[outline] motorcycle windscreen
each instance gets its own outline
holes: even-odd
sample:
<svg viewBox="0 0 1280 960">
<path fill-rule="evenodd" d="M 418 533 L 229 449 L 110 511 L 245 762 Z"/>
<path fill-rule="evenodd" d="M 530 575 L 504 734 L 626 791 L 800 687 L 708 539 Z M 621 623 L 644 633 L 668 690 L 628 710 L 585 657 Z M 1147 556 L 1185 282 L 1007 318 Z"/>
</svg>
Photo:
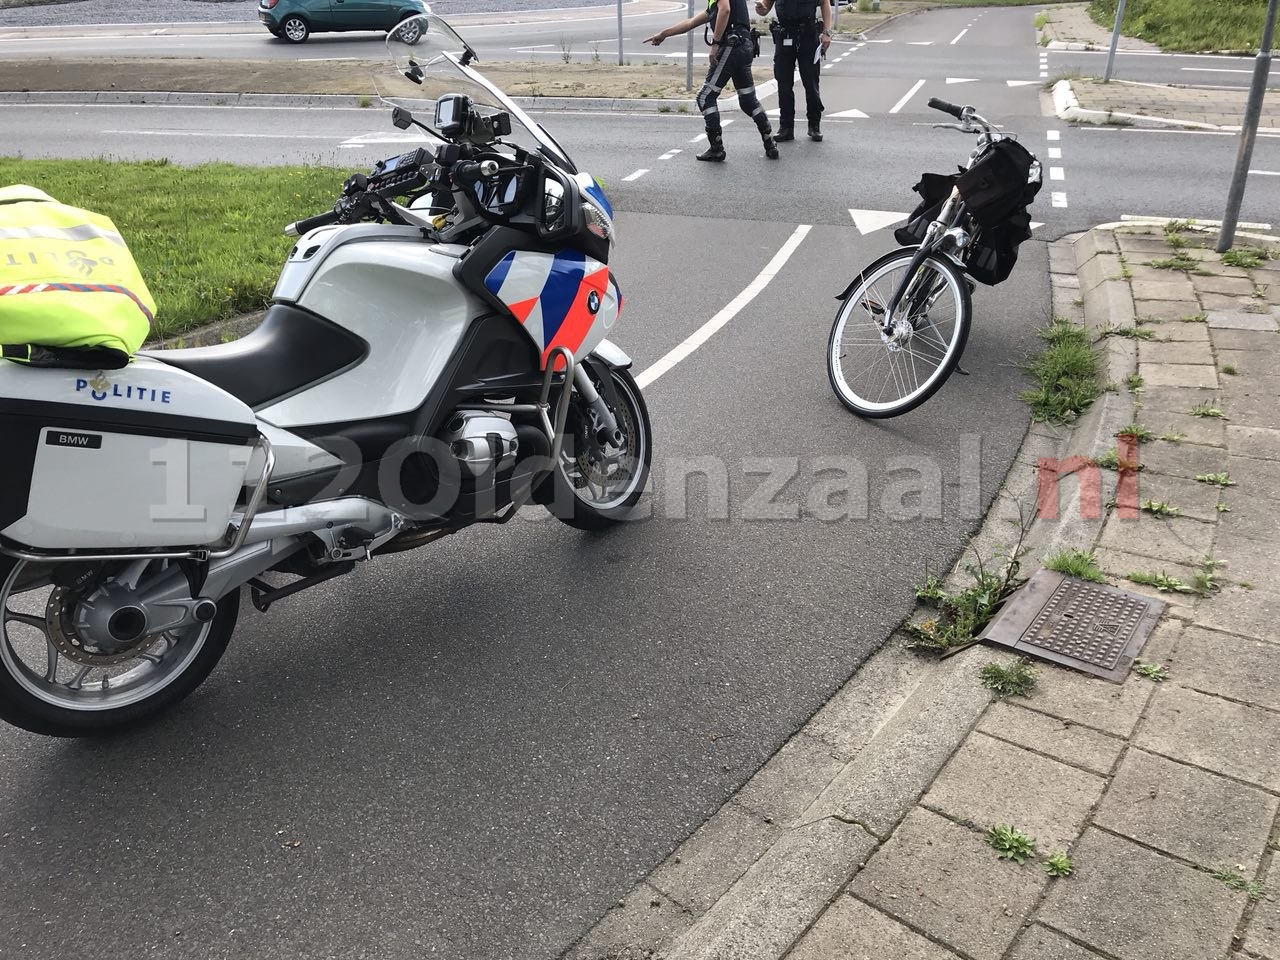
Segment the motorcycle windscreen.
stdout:
<svg viewBox="0 0 1280 960">
<path fill-rule="evenodd" d="M 545 369 L 551 350 L 564 346 L 578 359 L 591 352 L 604 338 L 617 319 L 621 305 L 620 295 L 606 265 L 578 251 L 568 250 L 555 254 L 512 250 L 490 271 L 485 280 L 486 289 L 505 304 L 537 346 Z M 557 370 L 563 363 L 557 360 Z"/>
</svg>

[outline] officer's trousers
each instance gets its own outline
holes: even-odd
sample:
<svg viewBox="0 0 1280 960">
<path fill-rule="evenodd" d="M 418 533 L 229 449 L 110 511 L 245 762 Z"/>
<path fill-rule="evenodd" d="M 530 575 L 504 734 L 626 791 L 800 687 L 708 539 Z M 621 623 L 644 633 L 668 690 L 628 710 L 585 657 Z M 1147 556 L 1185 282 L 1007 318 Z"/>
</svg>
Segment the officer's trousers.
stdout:
<svg viewBox="0 0 1280 960">
<path fill-rule="evenodd" d="M 751 40 L 745 37 L 740 43 L 723 49 L 715 64 L 710 65 L 707 76 L 696 97 L 696 104 L 703 117 L 706 131 L 709 137 L 719 137 L 721 133 L 721 120 L 717 100 L 725 85 L 731 80 L 734 85 L 741 110 L 752 118 L 761 132 L 769 128 L 768 119 L 755 91 L 751 67 L 754 57 Z"/>
<path fill-rule="evenodd" d="M 817 21 L 808 21 L 798 24 L 777 24 L 772 31 L 774 43 L 774 75 L 778 85 L 779 125 L 782 129 L 793 129 L 796 108 L 794 87 L 795 69 L 799 67 L 800 78 L 805 92 L 807 122 L 812 125 L 819 123 L 824 109 L 819 93 L 820 64 L 814 60 L 820 47 L 820 34 Z"/>
</svg>

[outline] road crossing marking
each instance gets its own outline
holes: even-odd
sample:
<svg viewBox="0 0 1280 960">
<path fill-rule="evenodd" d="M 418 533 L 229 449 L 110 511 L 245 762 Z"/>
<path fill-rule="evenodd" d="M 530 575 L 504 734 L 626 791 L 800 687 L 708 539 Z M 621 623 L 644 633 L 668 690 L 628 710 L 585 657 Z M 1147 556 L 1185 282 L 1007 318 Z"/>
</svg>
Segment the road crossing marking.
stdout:
<svg viewBox="0 0 1280 960">
<path fill-rule="evenodd" d="M 915 94 L 925 83 L 925 79 L 919 79 L 912 87 L 889 111 L 892 115 L 898 113 L 910 100 Z"/>
<path fill-rule="evenodd" d="M 954 39 L 950 41 L 950 45 L 954 45 L 958 43 L 964 36 L 968 31 L 968 27 L 964 28 Z"/>
<path fill-rule="evenodd" d="M 1062 152 L 1060 147 L 1050 147 L 1047 152 L 1049 159 L 1062 159 Z"/>
<path fill-rule="evenodd" d="M 1280 176 L 1280 171 L 1272 171 L 1256 169 L 1251 169 L 1248 171 L 1249 175 L 1270 176 Z"/>
<path fill-rule="evenodd" d="M 1056 130 L 1048 130 L 1047 133 L 1047 139 L 1051 141 L 1060 141 L 1060 131 Z"/>
<path fill-rule="evenodd" d="M 1065 192 L 1051 192 L 1051 199 L 1052 207 L 1057 208 L 1068 208 L 1067 197 Z"/>
<path fill-rule="evenodd" d="M 1037 84 L 1041 81 L 1037 80 L 1007 80 L 1006 83 L 1008 87 L 1019 87 L 1028 85 Z"/>
<path fill-rule="evenodd" d="M 1063 168 L 1059 166 L 1051 166 L 1049 172 L 1050 180 L 1057 181 L 1061 181 L 1065 180 L 1065 173 Z"/>
<path fill-rule="evenodd" d="M 907 45 L 932 45 L 934 41 L 909 41 Z"/>
<path fill-rule="evenodd" d="M 861 235 L 865 236 L 871 233 L 907 219 L 909 215 L 904 212 L 898 212 L 875 210 L 848 209 L 855 226 Z"/>
<path fill-rule="evenodd" d="M 828 119 L 869 119 L 867 114 L 855 108 L 826 115 Z"/>
<path fill-rule="evenodd" d="M 794 253 L 811 229 L 811 225 L 799 225 L 790 237 L 756 278 L 731 302 L 680 344 L 637 376 L 636 383 L 642 389 L 646 388 L 689 356 L 732 320 L 774 279 Z"/>
<path fill-rule="evenodd" d="M 623 182 L 631 182 L 637 180 L 649 172 L 649 169 L 640 169 L 623 178 L 622 177 Z"/>
<path fill-rule="evenodd" d="M 674 149 L 669 151 L 665 154 L 659 157 L 660 160 L 665 161 L 673 158 L 683 151 L 680 149 Z"/>
<path fill-rule="evenodd" d="M 978 78 L 961 78 L 947 77 L 944 82 L 949 85 L 972 82 L 978 82 Z"/>
</svg>

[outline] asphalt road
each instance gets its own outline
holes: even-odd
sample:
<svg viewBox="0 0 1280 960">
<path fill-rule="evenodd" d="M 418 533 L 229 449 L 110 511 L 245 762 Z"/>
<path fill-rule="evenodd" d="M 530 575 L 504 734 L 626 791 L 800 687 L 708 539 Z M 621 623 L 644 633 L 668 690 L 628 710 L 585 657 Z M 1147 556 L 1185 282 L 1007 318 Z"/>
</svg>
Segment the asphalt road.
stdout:
<svg viewBox="0 0 1280 960">
<path fill-rule="evenodd" d="M 1061 144 L 1069 206 L 1036 205 L 1046 237 L 1119 213 L 1082 187 L 1117 174 L 1102 162 L 1125 148 L 1073 130 L 1050 142 L 1036 84 L 1039 52 L 1019 10 L 986 13 L 965 27 L 939 14 L 912 18 L 827 71 L 831 112 L 861 108 L 869 117 L 830 121 L 825 144 L 793 143 L 771 164 L 742 118 L 726 130 L 730 162 L 712 167 L 691 161 L 698 121 L 688 116 L 547 115 L 547 124 L 584 165 L 607 180 L 623 237 L 613 263 L 628 303 L 616 335 L 644 371 L 733 300 L 804 226 L 801 245 L 757 296 L 699 350 L 646 388 L 658 446 L 649 518 L 597 537 L 580 534 L 533 513 L 505 528 L 471 530 L 420 552 L 390 557 L 260 615 L 248 608 L 225 661 L 195 696 L 155 727 L 108 743 L 64 743 L 0 728 L 0 956 L 39 960 L 111 956 L 531 960 L 555 957 L 719 806 L 840 686 L 911 608 L 913 584 L 952 563 L 1007 471 L 1027 424 L 1020 368 L 1049 312 L 1044 243 L 1031 241 L 1007 284 L 979 290 L 965 367 L 931 403 L 900 419 L 875 424 L 849 417 L 831 396 L 821 358 L 838 291 L 857 268 L 893 245 L 886 231 L 856 229 L 848 209 L 906 211 L 916 173 L 960 160 L 963 137 L 912 125 L 932 118 L 923 101 L 957 89 L 1038 145 Z M 9 106 L 0 117 L 0 139 L 30 156 L 168 156 L 179 162 L 232 157 L 247 163 L 331 161 L 354 167 L 397 151 L 393 130 L 375 110 Z M 1170 202 L 1167 181 L 1137 178 L 1122 201 L 1137 213 Z M 1168 145 L 1179 159 L 1205 149 L 1206 137 Z"/>
</svg>

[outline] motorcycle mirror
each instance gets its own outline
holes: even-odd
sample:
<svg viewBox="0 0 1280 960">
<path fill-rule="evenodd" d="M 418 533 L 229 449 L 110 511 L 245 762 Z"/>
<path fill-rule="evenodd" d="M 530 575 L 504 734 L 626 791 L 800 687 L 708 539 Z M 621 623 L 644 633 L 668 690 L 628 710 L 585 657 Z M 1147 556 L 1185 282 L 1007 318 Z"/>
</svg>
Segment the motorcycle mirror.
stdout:
<svg viewBox="0 0 1280 960">
<path fill-rule="evenodd" d="M 396 106 L 392 112 L 392 121 L 394 126 L 403 130 L 408 128 L 414 121 L 412 114 L 409 110 Z"/>
<path fill-rule="evenodd" d="M 424 72 L 421 66 L 415 61 L 410 60 L 408 69 L 402 72 L 405 77 L 416 84 L 421 85 Z"/>
</svg>

